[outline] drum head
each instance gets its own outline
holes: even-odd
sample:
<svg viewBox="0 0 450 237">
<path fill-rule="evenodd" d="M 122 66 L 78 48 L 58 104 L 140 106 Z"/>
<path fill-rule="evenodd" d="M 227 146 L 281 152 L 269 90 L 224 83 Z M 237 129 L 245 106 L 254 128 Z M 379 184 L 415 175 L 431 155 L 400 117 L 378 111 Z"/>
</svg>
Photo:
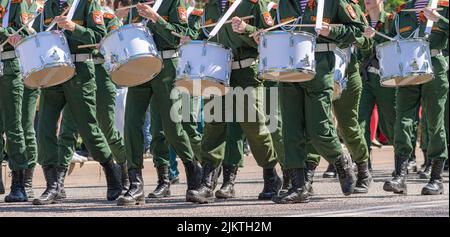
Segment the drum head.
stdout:
<svg viewBox="0 0 450 237">
<path fill-rule="evenodd" d="M 202 96 L 206 98 L 209 98 L 213 96 L 222 96 L 226 95 L 229 91 L 230 87 L 224 85 L 213 80 L 204 80 L 178 79 L 175 83 L 176 88 L 184 92 L 188 92 L 191 96 Z"/>
<path fill-rule="evenodd" d="M 35 72 L 30 74 L 24 81 L 25 86 L 29 88 L 45 88 L 61 84 L 71 79 L 75 74 L 75 68 L 72 66 L 59 66 L 57 67 L 49 67 Z"/>
<path fill-rule="evenodd" d="M 111 78 L 114 83 L 119 86 L 124 87 L 130 87 L 139 85 L 147 82 L 151 80 L 157 76 L 161 71 L 163 66 L 162 62 L 159 58 L 152 56 L 146 56 L 129 60 L 128 62 L 122 65 L 116 70 L 111 73 Z"/>
<path fill-rule="evenodd" d="M 433 79 L 433 75 L 429 74 L 422 74 L 420 75 L 416 75 L 405 77 L 397 77 L 386 80 L 382 80 L 381 82 L 382 86 L 387 87 L 397 87 L 408 86 L 425 84 Z"/>
<path fill-rule="evenodd" d="M 273 81 L 284 82 L 304 82 L 309 81 L 313 79 L 315 75 L 314 73 L 306 72 L 269 72 L 261 74 L 260 78 L 267 80 Z"/>
</svg>

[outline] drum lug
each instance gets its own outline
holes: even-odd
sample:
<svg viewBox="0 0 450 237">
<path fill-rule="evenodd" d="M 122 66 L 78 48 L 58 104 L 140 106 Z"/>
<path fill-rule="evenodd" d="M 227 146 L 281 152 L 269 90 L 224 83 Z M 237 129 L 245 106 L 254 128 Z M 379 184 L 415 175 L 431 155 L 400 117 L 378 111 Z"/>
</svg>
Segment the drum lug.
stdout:
<svg viewBox="0 0 450 237">
<path fill-rule="evenodd" d="M 266 48 L 267 48 L 267 39 L 264 37 L 262 41 L 263 47 Z"/>
<path fill-rule="evenodd" d="M 60 36 L 60 38 L 62 45 L 65 45 L 66 43 L 66 39 L 64 37 Z"/>
<path fill-rule="evenodd" d="M 413 71 L 419 71 L 419 66 L 416 59 L 413 59 L 412 64 L 411 62 L 410 66 Z"/>
<path fill-rule="evenodd" d="M 399 64 L 399 66 L 400 74 L 403 75 L 403 71 L 404 69 L 403 64 Z"/>
<path fill-rule="evenodd" d="M 179 58 L 182 58 L 183 52 L 183 50 L 179 50 Z"/>
<path fill-rule="evenodd" d="M 231 62 L 232 60 L 232 54 L 228 54 L 228 62 Z"/>
<path fill-rule="evenodd" d="M 264 69 L 268 68 L 267 67 L 267 58 L 265 57 L 261 60 L 262 62 L 261 61 L 262 64 Z"/>
<path fill-rule="evenodd" d="M 124 48 L 124 50 L 125 58 L 128 59 L 129 57 L 129 52 L 127 48 Z"/>
<path fill-rule="evenodd" d="M 40 47 L 40 43 L 38 37 L 35 37 L 35 41 L 36 47 L 40 48 L 38 47 Z"/>
<path fill-rule="evenodd" d="M 428 71 L 429 67 L 429 63 L 428 62 L 424 62 L 423 66 L 423 70 L 426 71 Z"/>
<path fill-rule="evenodd" d="M 289 67 L 292 68 L 294 64 L 294 59 L 291 55 L 289 58 Z"/>
<path fill-rule="evenodd" d="M 42 65 L 45 65 L 46 61 L 42 55 L 40 56 L 39 57 L 39 58 L 41 62 Z"/>
<path fill-rule="evenodd" d="M 399 43 L 397 43 L 397 47 L 396 47 L 398 55 L 399 54 L 401 54 L 401 48 Z"/>
<path fill-rule="evenodd" d="M 203 65 L 201 65 L 200 68 L 200 73 L 203 77 L 203 74 L 205 70 L 205 66 Z"/>
<path fill-rule="evenodd" d="M 230 72 L 227 71 L 226 76 L 227 79 L 229 79 L 231 75 L 230 76 Z"/>
<path fill-rule="evenodd" d="M 206 45 L 204 45 L 202 49 L 202 56 L 206 56 L 207 50 Z"/>
<path fill-rule="evenodd" d="M 118 37 L 120 41 L 123 41 L 124 40 L 123 35 L 121 31 L 118 32 Z"/>
<path fill-rule="evenodd" d="M 185 66 L 183 71 L 185 75 L 186 74 L 190 74 L 190 73 L 192 69 L 192 68 L 189 61 L 188 61 Z"/>
<path fill-rule="evenodd" d="M 56 49 L 55 48 L 51 56 L 55 61 L 59 61 L 60 59 L 60 58 Z"/>
<path fill-rule="evenodd" d="M 290 47 L 294 47 L 294 36 L 291 32 L 291 36 L 289 40 L 290 42 L 289 41 Z"/>
<path fill-rule="evenodd" d="M 116 54 L 112 54 L 111 57 L 111 63 L 114 64 L 118 62 L 118 56 Z"/>
<path fill-rule="evenodd" d="M 310 67 L 310 63 L 309 56 L 310 55 L 306 54 L 305 58 L 300 61 L 302 62 L 304 66 L 309 67 Z"/>
</svg>

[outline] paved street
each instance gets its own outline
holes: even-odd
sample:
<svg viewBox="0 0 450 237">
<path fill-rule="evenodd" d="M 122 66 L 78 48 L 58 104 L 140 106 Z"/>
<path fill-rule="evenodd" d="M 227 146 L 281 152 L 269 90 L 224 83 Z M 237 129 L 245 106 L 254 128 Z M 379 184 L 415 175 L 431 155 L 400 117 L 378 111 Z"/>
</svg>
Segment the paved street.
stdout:
<svg viewBox="0 0 450 237">
<path fill-rule="evenodd" d="M 449 194 L 448 173 L 445 173 L 445 195 L 437 196 L 421 196 L 420 191 L 427 181 L 419 179 L 418 174 L 410 174 L 408 182 L 408 196 L 396 195 L 382 191 L 383 182 L 389 178 L 393 168 L 393 147 L 386 147 L 375 150 L 374 183 L 369 193 L 365 195 L 353 195 L 345 198 L 341 193 L 339 185 L 336 179 L 325 179 L 321 177 L 328 163 L 322 162 L 317 171 L 314 186 L 316 194 L 308 204 L 285 205 L 276 205 L 269 201 L 258 201 L 256 197 L 263 187 L 262 172 L 251 157 L 246 158 L 246 167 L 239 171 L 236 188 L 238 198 L 226 201 L 217 201 L 211 204 L 199 205 L 184 202 L 185 180 L 182 164 L 180 166 L 182 173 L 181 183 L 172 186 L 172 197 L 158 200 L 147 199 L 147 205 L 125 208 L 116 206 L 114 202 L 105 201 L 106 190 L 99 165 L 94 162 L 89 162 L 81 168 L 77 165 L 72 175 L 67 178 L 66 187 L 68 198 L 64 203 L 48 206 L 34 206 L 30 203 L 16 204 L 9 204 L 3 203 L 4 195 L 0 195 L 0 216 L 109 216 L 113 217 L 120 216 L 150 217 L 161 216 L 265 216 L 273 217 L 298 216 L 336 216 L 340 217 L 351 216 L 438 216 L 449 217 Z M 146 160 L 145 177 L 146 187 L 146 194 L 154 189 L 156 181 L 156 176 L 151 160 Z M 38 196 L 43 190 L 44 183 L 40 167 L 36 171 L 35 192 Z M 423 159 L 422 154 L 418 151 L 418 165 L 422 164 Z"/>
</svg>

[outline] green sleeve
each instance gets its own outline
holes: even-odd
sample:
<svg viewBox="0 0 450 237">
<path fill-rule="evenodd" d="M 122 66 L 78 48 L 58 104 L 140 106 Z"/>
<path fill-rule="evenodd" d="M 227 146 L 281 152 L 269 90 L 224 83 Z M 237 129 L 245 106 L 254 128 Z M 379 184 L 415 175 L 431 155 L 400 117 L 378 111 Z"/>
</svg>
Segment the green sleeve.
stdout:
<svg viewBox="0 0 450 237">
<path fill-rule="evenodd" d="M 254 9 L 252 13 L 255 17 L 253 23 L 254 21 L 254 25 L 252 25 L 248 24 L 245 30 L 245 33 L 239 35 L 242 40 L 249 46 L 254 48 L 258 48 L 258 44 L 254 41 L 253 37 L 248 36 L 256 32 L 260 29 L 268 28 L 269 27 L 273 26 L 274 22 L 272 15 L 267 7 L 268 5 L 268 1 L 264 0 L 259 0 Z M 270 19 L 270 22 L 267 22 L 268 19 Z"/>
<path fill-rule="evenodd" d="M 357 15 L 355 17 L 351 17 L 348 11 L 348 6 L 352 7 L 353 11 L 355 11 L 351 5 L 345 0 L 340 0 L 338 4 L 338 18 L 339 22 L 344 25 L 340 26 L 331 27 L 330 33 L 327 38 L 329 38 L 344 45 L 349 45 L 353 44 L 360 48 L 366 49 L 370 47 L 372 41 L 367 39 L 363 35 L 365 23 L 360 21 Z M 356 12 L 353 14 L 357 14 Z"/>
<path fill-rule="evenodd" d="M 448 17 L 449 9 L 447 7 L 443 7 L 445 8 L 439 13 L 445 18 L 443 19 L 441 18 L 435 23 L 437 27 L 441 29 L 445 32 L 448 37 L 449 33 L 449 15 Z"/>
<path fill-rule="evenodd" d="M 84 44 L 95 44 L 100 42 L 102 38 L 106 35 L 106 28 L 103 19 L 103 15 L 101 11 L 101 8 L 97 1 L 87 1 L 87 8 L 88 14 L 87 12 L 86 26 L 81 26 L 77 24 L 74 31 L 67 33 L 74 39 Z M 100 22 L 95 22 L 93 18 L 101 18 Z"/>
<path fill-rule="evenodd" d="M 187 14 L 185 5 L 183 0 L 172 0 L 169 15 L 169 22 L 165 20 L 160 16 L 155 23 L 149 20 L 148 25 L 150 29 L 161 37 L 169 46 L 174 48 L 178 47 L 180 39 L 177 37 L 171 34 L 171 32 L 175 32 L 182 35 L 196 35 L 196 30 L 188 27 L 186 20 L 181 19 L 179 13 L 183 8 L 185 14 Z"/>
</svg>

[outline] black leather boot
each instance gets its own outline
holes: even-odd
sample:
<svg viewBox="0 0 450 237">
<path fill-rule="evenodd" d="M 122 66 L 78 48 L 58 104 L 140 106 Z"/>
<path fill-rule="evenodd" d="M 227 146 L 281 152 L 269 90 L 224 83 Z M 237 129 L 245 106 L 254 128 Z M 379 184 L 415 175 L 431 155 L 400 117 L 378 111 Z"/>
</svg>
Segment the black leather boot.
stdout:
<svg viewBox="0 0 450 237">
<path fill-rule="evenodd" d="M 122 193 L 122 189 L 121 176 L 120 167 L 116 164 L 115 164 L 113 160 L 103 163 L 101 163 L 101 165 L 105 174 L 106 179 L 107 183 L 107 200 L 109 201 L 113 201 L 117 199 Z"/>
<path fill-rule="evenodd" d="M 1 163 L 2 163 L 0 160 L 0 195 L 1 195 L 5 193 L 5 189 L 3 181 L 3 168 Z M 2 139 L 1 137 L 0 139 Z"/>
<path fill-rule="evenodd" d="M 305 184 L 305 175 L 306 171 L 303 169 L 290 169 L 289 173 L 291 178 L 292 187 L 287 194 L 283 195 L 275 196 L 272 199 L 272 201 L 278 204 L 287 204 L 302 203 L 306 203 L 310 201 L 310 197 L 309 193 L 306 189 Z"/>
<path fill-rule="evenodd" d="M 153 192 L 148 195 L 148 198 L 159 198 L 168 197 L 171 195 L 170 188 L 169 171 L 169 167 L 167 166 L 158 166 L 160 167 L 156 167 L 158 178 L 158 184 L 156 188 Z"/>
<path fill-rule="evenodd" d="M 57 203 L 59 202 L 58 196 L 59 192 L 58 183 L 57 168 L 53 165 L 48 165 L 50 166 L 45 166 L 41 167 L 43 168 L 44 175 L 46 182 L 46 189 L 42 195 L 38 198 L 33 199 L 33 204 L 36 205 L 45 205 Z"/>
<path fill-rule="evenodd" d="M 273 197 L 278 195 L 282 185 L 282 181 L 280 177 L 278 176 L 275 168 L 270 168 L 272 169 L 263 169 L 263 173 L 264 185 L 262 192 L 258 195 L 258 200 L 271 200 Z"/>
<path fill-rule="evenodd" d="M 323 178 L 336 178 L 337 176 L 336 170 L 333 164 L 329 164 L 326 171 L 323 174 Z"/>
<path fill-rule="evenodd" d="M 221 199 L 225 199 L 234 198 L 235 196 L 235 191 L 234 187 L 236 176 L 237 176 L 238 166 L 231 166 L 223 165 L 223 183 L 220 189 L 221 190 L 216 191 L 215 196 L 216 198 Z"/>
<path fill-rule="evenodd" d="M 28 198 L 30 199 L 34 198 L 34 192 L 32 186 L 33 177 L 34 171 L 34 166 L 33 168 L 25 169 L 24 174 L 24 183 L 25 191 L 27 195 Z"/>
<path fill-rule="evenodd" d="M 58 200 L 62 200 L 67 198 L 66 192 L 64 186 L 65 179 L 68 169 L 65 167 L 60 166 L 57 168 L 57 172 L 58 186 L 59 192 L 57 198 Z"/>
<path fill-rule="evenodd" d="M 309 193 L 309 195 L 314 195 L 313 183 L 313 179 L 317 165 L 315 163 L 307 162 L 306 161 L 305 178 L 305 188 Z"/>
<path fill-rule="evenodd" d="M 186 194 L 186 200 L 190 200 L 188 201 L 201 204 L 213 202 L 214 198 L 213 188 L 214 182 L 217 182 L 217 180 L 213 180 L 218 178 L 217 173 L 218 173 L 221 166 L 217 167 L 215 167 L 211 164 L 207 163 L 203 165 L 202 171 L 203 175 L 200 186 L 198 189 L 194 190 L 188 190 Z"/>
<path fill-rule="evenodd" d="M 368 168 L 371 174 L 372 172 L 373 174 L 373 168 L 372 164 L 373 156 L 373 152 L 371 148 L 369 151 L 369 153 Z"/>
<path fill-rule="evenodd" d="M 442 195 L 444 192 L 443 178 L 442 175 L 444 167 L 444 162 L 446 162 L 442 159 L 433 159 L 432 163 L 431 176 L 430 180 L 427 185 L 423 188 L 421 194 L 424 195 Z"/>
<path fill-rule="evenodd" d="M 12 171 L 11 188 L 10 194 L 8 194 L 5 198 L 5 202 L 27 202 L 28 200 L 25 190 L 24 185 L 24 170 L 15 170 L 17 171 Z"/>
<path fill-rule="evenodd" d="M 421 179 L 425 179 L 429 180 L 431 177 L 432 161 L 432 160 L 427 158 L 427 155 L 425 151 L 424 152 L 425 162 L 425 166 L 424 170 L 419 173 L 420 180 Z"/>
<path fill-rule="evenodd" d="M 408 157 L 406 156 L 395 156 L 395 173 L 394 177 L 391 181 L 387 181 L 384 183 L 383 190 L 387 191 L 388 192 L 393 192 L 397 194 L 407 194 L 407 189 L 406 180 L 408 164 Z"/>
<path fill-rule="evenodd" d="M 117 205 L 120 206 L 128 206 L 141 205 L 145 204 L 144 184 L 142 176 L 142 170 L 140 169 L 129 169 L 128 172 L 130 184 L 130 186 L 127 192 L 122 196 L 118 198 Z"/>
<path fill-rule="evenodd" d="M 357 164 L 357 168 L 358 170 L 356 186 L 354 192 L 355 193 L 368 193 L 368 191 L 373 179 L 372 178 L 371 174 L 368 167 L 368 161 L 365 162 L 360 164 Z"/>
<path fill-rule="evenodd" d="M 128 172 L 128 166 L 126 161 L 125 163 L 121 164 L 119 164 L 121 170 L 121 174 L 122 190 L 122 194 L 125 194 L 129 188 L 130 186 L 130 184 Z"/>
<path fill-rule="evenodd" d="M 279 192 L 279 196 L 281 196 L 287 194 L 292 187 L 291 181 L 290 178 L 289 170 L 287 169 L 282 169 L 282 175 L 283 173 L 282 182 L 282 186 L 280 191 Z"/>
<path fill-rule="evenodd" d="M 202 175 L 202 171 L 203 171 L 201 166 L 198 161 L 193 161 L 185 164 L 184 163 L 187 182 L 186 201 L 189 202 L 193 202 L 193 200 L 190 200 L 189 197 L 188 192 L 191 190 L 195 190 L 199 188 L 201 183 Z"/>
<path fill-rule="evenodd" d="M 344 195 L 347 196 L 352 194 L 356 185 L 356 178 L 353 169 L 352 161 L 349 155 L 345 154 L 338 158 L 338 159 L 334 165 L 336 169 L 336 173 L 338 174 L 338 178 L 340 183 L 341 189 Z"/>
</svg>

